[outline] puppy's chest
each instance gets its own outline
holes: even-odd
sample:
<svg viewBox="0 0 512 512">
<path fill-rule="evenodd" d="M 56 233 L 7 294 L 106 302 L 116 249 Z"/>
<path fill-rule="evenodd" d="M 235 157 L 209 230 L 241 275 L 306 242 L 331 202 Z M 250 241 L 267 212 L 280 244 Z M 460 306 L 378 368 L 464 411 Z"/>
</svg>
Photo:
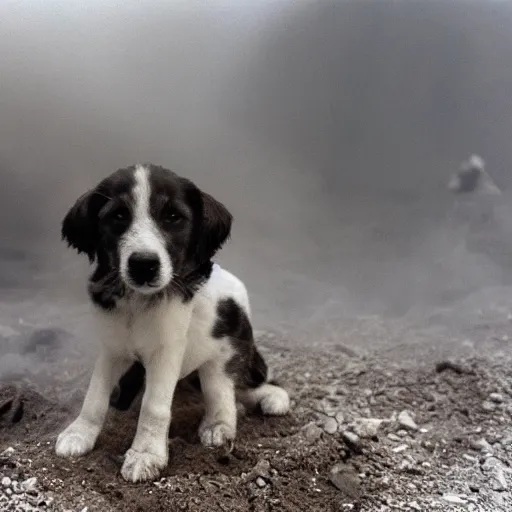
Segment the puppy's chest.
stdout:
<svg viewBox="0 0 512 512">
<path fill-rule="evenodd" d="M 164 311 L 158 308 L 147 310 L 142 310 L 135 308 L 125 308 L 113 314 L 101 315 L 100 319 L 101 341 L 115 352 L 133 359 L 143 360 L 151 355 L 156 350 L 162 347 L 174 348 L 178 343 L 181 347 L 187 341 L 186 333 L 188 329 L 187 317 L 182 311 L 174 312 L 170 310 Z"/>
</svg>

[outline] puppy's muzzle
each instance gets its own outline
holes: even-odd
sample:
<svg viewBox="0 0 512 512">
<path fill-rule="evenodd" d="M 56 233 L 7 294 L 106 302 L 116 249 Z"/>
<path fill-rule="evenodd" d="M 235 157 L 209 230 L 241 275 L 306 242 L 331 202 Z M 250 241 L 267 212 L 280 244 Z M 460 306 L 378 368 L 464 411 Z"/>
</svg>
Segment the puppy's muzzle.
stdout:
<svg viewBox="0 0 512 512">
<path fill-rule="evenodd" d="M 148 286 L 155 285 L 159 279 L 160 267 L 160 260 L 157 254 L 146 252 L 133 252 L 128 259 L 128 274 L 131 281 L 138 286 Z"/>
</svg>

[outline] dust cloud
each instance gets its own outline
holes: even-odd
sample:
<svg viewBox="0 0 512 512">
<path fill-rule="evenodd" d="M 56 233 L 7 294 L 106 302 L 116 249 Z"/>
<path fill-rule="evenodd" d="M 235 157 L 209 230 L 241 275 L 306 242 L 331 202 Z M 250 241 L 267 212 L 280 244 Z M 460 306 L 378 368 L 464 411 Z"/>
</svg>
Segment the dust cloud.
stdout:
<svg viewBox="0 0 512 512">
<path fill-rule="evenodd" d="M 483 155 L 489 171 L 506 194 L 512 163 L 512 68 L 510 64 L 512 5 L 506 2 L 376 2 L 276 2 L 272 1 L 162 2 L 73 2 L 34 0 L 22 2 L 3 1 L 0 6 L 0 169 L 3 185 L 0 189 L 0 297 L 5 304 L 21 294 L 82 300 L 86 265 L 59 241 L 59 221 L 77 196 L 112 170 L 137 162 L 152 161 L 189 177 L 225 203 L 235 215 L 233 239 L 219 259 L 247 282 L 253 297 L 256 327 L 286 330 L 293 339 L 330 337 L 336 320 L 355 314 L 403 315 L 411 308 L 433 307 L 483 287 L 510 281 L 511 273 L 505 261 L 483 251 L 472 251 L 465 242 L 464 230 L 447 222 L 454 199 L 446 190 L 447 178 L 471 152 Z"/>
</svg>

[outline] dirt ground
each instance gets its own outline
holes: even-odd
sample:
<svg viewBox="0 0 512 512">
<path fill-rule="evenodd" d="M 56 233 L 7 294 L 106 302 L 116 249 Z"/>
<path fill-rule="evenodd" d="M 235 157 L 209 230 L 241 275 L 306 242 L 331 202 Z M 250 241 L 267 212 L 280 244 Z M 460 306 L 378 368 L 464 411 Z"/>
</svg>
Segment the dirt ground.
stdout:
<svg viewBox="0 0 512 512">
<path fill-rule="evenodd" d="M 261 334 L 259 342 L 279 381 L 290 391 L 293 402 L 292 412 L 284 418 L 266 418 L 255 412 L 241 415 L 237 441 L 231 453 L 202 448 L 195 433 L 202 413 L 201 396 L 183 382 L 175 400 L 170 438 L 171 462 L 158 481 L 137 485 L 124 482 L 119 473 L 123 453 L 129 446 L 136 427 L 138 403 L 125 413 L 112 411 L 95 450 L 89 455 L 72 461 L 55 457 L 54 444 L 57 433 L 76 413 L 88 379 L 90 361 L 72 350 L 57 349 L 65 331 L 39 330 L 24 340 L 24 358 L 38 358 L 37 373 L 9 373 L 0 387 L 0 510 L 24 510 L 102 512 L 115 511 L 334 511 L 443 510 L 503 511 L 512 509 L 512 426 L 512 382 L 510 378 L 509 316 L 491 326 L 484 315 L 463 334 L 467 339 L 449 337 L 449 329 L 410 331 L 396 328 L 396 338 L 408 341 L 361 354 L 341 343 L 328 346 L 296 348 L 273 334 Z M 365 319 L 366 329 L 357 331 L 376 340 L 383 327 L 374 319 Z M 351 335 L 349 324 L 344 335 Z M 4 368 L 10 364 L 2 357 Z"/>
</svg>

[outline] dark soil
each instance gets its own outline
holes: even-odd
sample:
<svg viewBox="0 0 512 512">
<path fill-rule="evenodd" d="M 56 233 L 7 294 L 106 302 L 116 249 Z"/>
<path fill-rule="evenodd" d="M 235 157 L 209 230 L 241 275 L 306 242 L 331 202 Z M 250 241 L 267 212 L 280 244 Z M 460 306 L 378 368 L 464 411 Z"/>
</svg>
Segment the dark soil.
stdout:
<svg viewBox="0 0 512 512">
<path fill-rule="evenodd" d="M 511 510 L 510 467 L 512 460 L 512 390 L 506 358 L 494 363 L 485 359 L 441 360 L 412 368 L 380 357 L 358 357 L 333 349 L 321 352 L 280 349 L 274 344 L 262 350 L 293 397 L 293 412 L 284 418 L 268 418 L 255 413 L 241 416 L 237 441 L 232 452 L 203 449 L 195 435 L 202 413 L 201 396 L 184 381 L 176 395 L 170 437 L 171 461 L 159 481 L 143 484 L 127 484 L 119 474 L 123 453 L 129 448 L 136 426 L 138 402 L 127 412 L 112 411 L 94 452 L 77 460 L 59 459 L 54 454 L 55 435 L 75 416 L 88 376 L 69 373 L 69 360 L 67 378 L 70 385 L 67 389 L 57 360 L 47 366 L 44 386 L 21 380 L 4 383 L 0 389 L 0 449 L 14 448 L 0 458 L 0 477 L 38 478 L 38 492 L 47 500 L 35 510 L 112 511 L 253 511 L 432 510 Z M 398 419 L 399 412 L 406 410 L 418 428 L 404 428 Z M 365 432 L 361 427 L 369 418 L 382 420 L 375 432 Z M 25 510 L 6 500 L 3 510 Z M 493 460 L 501 465 L 498 479 Z"/>
</svg>

